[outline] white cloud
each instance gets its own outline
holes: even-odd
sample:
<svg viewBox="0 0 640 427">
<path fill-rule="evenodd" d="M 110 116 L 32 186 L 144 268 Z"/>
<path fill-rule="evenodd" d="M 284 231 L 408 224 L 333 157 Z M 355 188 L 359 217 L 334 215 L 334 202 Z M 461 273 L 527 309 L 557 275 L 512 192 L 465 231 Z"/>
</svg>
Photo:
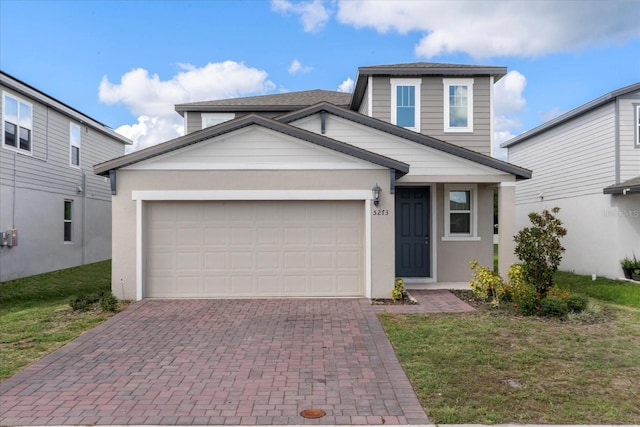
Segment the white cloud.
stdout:
<svg viewBox="0 0 640 427">
<path fill-rule="evenodd" d="M 341 92 L 350 93 L 353 91 L 354 81 L 349 77 L 341 83 L 338 87 L 338 92 Z"/>
<path fill-rule="evenodd" d="M 500 144 L 516 136 L 513 132 L 521 127 L 521 122 L 513 117 L 523 111 L 527 102 L 523 96 L 523 92 L 526 86 L 526 77 L 514 69 L 497 82 L 494 87 L 494 125 L 492 153 L 494 157 L 506 160 L 508 150 L 500 148 Z"/>
<path fill-rule="evenodd" d="M 267 79 L 267 73 L 234 61 L 225 61 L 218 63 L 210 63 L 201 68 L 188 64 L 179 64 L 181 71 L 168 80 L 161 80 L 157 74 L 150 75 L 148 71 L 142 68 L 135 69 L 124 74 L 118 83 L 111 83 L 106 75 L 102 78 L 99 89 L 99 100 L 107 104 L 123 103 L 138 119 L 137 123 L 118 127 L 116 131 L 132 139 L 134 143 L 129 152 L 174 138 L 182 134 L 182 118 L 174 110 L 174 104 L 189 102 L 219 99 L 265 93 L 275 89 L 275 85 Z"/>
<path fill-rule="evenodd" d="M 295 59 L 294 59 L 288 69 L 288 73 L 292 75 L 300 72 L 301 73 L 307 73 L 311 71 L 313 67 L 307 66 L 302 66 L 302 65 L 299 60 Z"/>
<path fill-rule="evenodd" d="M 300 16 L 305 32 L 317 32 L 323 29 L 333 13 L 330 8 L 331 4 L 321 0 L 305 1 L 296 3 L 286 0 L 272 0 L 272 10 L 284 14 L 292 13 Z"/>
<path fill-rule="evenodd" d="M 415 48 L 416 56 L 430 58 L 438 55 L 457 52 L 465 52 L 476 58 L 511 55 L 518 56 L 536 56 L 554 52 L 575 51 L 591 45 L 603 45 L 640 37 L 638 18 L 640 14 L 640 3 L 632 1 L 562 1 L 558 2 L 524 1 L 501 1 L 493 2 L 469 1 L 387 1 L 341 0 L 338 5 L 336 17 L 339 22 L 359 28 L 370 27 L 381 33 L 392 31 L 405 34 L 411 31 L 422 32 L 423 36 Z"/>
</svg>

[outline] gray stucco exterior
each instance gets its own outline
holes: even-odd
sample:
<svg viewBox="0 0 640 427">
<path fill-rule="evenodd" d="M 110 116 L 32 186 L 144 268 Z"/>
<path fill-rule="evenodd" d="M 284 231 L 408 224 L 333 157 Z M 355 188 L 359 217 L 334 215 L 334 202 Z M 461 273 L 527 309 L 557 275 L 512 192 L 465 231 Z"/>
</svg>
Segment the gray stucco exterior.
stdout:
<svg viewBox="0 0 640 427">
<path fill-rule="evenodd" d="M 123 154 L 125 146 L 129 141 L 93 119 L 2 72 L 0 83 L 0 103 L 4 103 L 5 95 L 30 105 L 32 112 L 31 151 L 17 149 L 5 143 L 5 106 L 0 104 L 0 118 L 3 125 L 2 141 L 0 141 L 0 231 L 17 230 L 17 246 L 0 246 L 0 282 L 84 264 L 105 260 L 111 258 L 111 197 L 108 179 L 92 174 L 92 165 Z M 80 165 L 72 165 L 70 159 L 70 124 L 80 127 Z M 64 215 L 65 201 L 71 202 L 71 239 L 65 243 L 64 228 Z"/>
</svg>

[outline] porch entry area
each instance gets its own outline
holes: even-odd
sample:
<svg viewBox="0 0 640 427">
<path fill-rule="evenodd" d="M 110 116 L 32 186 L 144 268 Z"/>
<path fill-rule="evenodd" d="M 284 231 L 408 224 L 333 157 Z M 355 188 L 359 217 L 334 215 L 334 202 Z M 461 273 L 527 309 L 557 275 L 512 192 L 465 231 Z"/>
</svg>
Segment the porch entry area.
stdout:
<svg viewBox="0 0 640 427">
<path fill-rule="evenodd" d="M 395 253 L 396 277 L 410 277 L 423 278 L 431 276 L 431 259 L 430 255 L 431 237 L 430 187 L 396 187 L 395 202 Z"/>
</svg>

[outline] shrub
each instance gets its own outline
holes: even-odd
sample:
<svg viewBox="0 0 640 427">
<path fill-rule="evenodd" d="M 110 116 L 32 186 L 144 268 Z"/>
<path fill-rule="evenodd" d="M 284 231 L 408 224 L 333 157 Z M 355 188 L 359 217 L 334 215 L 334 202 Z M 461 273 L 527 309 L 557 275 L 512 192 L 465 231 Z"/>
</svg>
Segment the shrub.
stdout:
<svg viewBox="0 0 640 427">
<path fill-rule="evenodd" d="M 510 266 L 508 273 L 508 278 L 512 291 L 512 298 L 514 306 L 522 315 L 530 316 L 538 313 L 540 301 L 540 297 L 535 288 L 524 280 L 524 277 L 522 265 L 517 263 Z"/>
<path fill-rule="evenodd" d="M 572 294 L 566 300 L 569 312 L 574 313 L 579 313 L 583 311 L 587 308 L 588 303 L 588 299 L 586 296 L 579 294 Z"/>
<path fill-rule="evenodd" d="M 100 303 L 100 308 L 105 311 L 116 312 L 118 309 L 118 299 L 111 293 L 106 293 L 100 300 L 99 305 Z"/>
<path fill-rule="evenodd" d="M 402 278 L 395 278 L 394 288 L 391 293 L 392 300 L 397 301 L 404 299 L 406 292 L 403 280 Z"/>
<path fill-rule="evenodd" d="M 69 304 L 73 311 L 88 311 L 95 308 L 99 305 L 102 310 L 116 312 L 118 305 L 118 299 L 110 292 L 100 292 L 93 294 L 80 294 L 70 299 Z"/>
<path fill-rule="evenodd" d="M 484 300 L 491 300 L 491 304 L 497 308 L 500 304 L 501 300 L 511 300 L 511 288 L 508 284 L 504 282 L 500 275 L 489 269 L 479 264 L 477 260 L 471 260 L 470 265 L 471 269 L 474 271 L 472 280 L 469 283 L 475 296 Z"/>
<path fill-rule="evenodd" d="M 568 304 L 565 299 L 555 296 L 548 296 L 541 300 L 539 313 L 540 315 L 550 317 L 565 318 L 569 312 Z"/>
<path fill-rule="evenodd" d="M 560 238 L 565 236 L 567 232 L 562 223 L 555 215 L 561 210 L 555 206 L 551 211 L 545 210 L 540 214 L 533 212 L 528 215 L 532 225 L 519 231 L 514 238 L 516 244 L 515 253 L 522 262 L 524 280 L 534 286 L 536 290 L 542 297 L 546 296 L 548 290 L 553 284 L 553 276 L 562 258 L 562 253 L 565 249 L 560 243 Z"/>
</svg>

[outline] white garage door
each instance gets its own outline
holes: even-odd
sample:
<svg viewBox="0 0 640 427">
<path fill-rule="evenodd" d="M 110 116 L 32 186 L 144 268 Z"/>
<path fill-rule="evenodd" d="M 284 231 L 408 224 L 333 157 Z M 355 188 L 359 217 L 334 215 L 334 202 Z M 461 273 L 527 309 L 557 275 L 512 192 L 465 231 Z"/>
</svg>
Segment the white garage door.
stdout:
<svg viewBox="0 0 640 427">
<path fill-rule="evenodd" d="M 178 201 L 174 202 L 146 202 L 145 211 L 146 297 L 161 298 L 320 296 L 364 296 L 364 203 L 357 201 L 271 201 L 190 202 Z"/>
</svg>

